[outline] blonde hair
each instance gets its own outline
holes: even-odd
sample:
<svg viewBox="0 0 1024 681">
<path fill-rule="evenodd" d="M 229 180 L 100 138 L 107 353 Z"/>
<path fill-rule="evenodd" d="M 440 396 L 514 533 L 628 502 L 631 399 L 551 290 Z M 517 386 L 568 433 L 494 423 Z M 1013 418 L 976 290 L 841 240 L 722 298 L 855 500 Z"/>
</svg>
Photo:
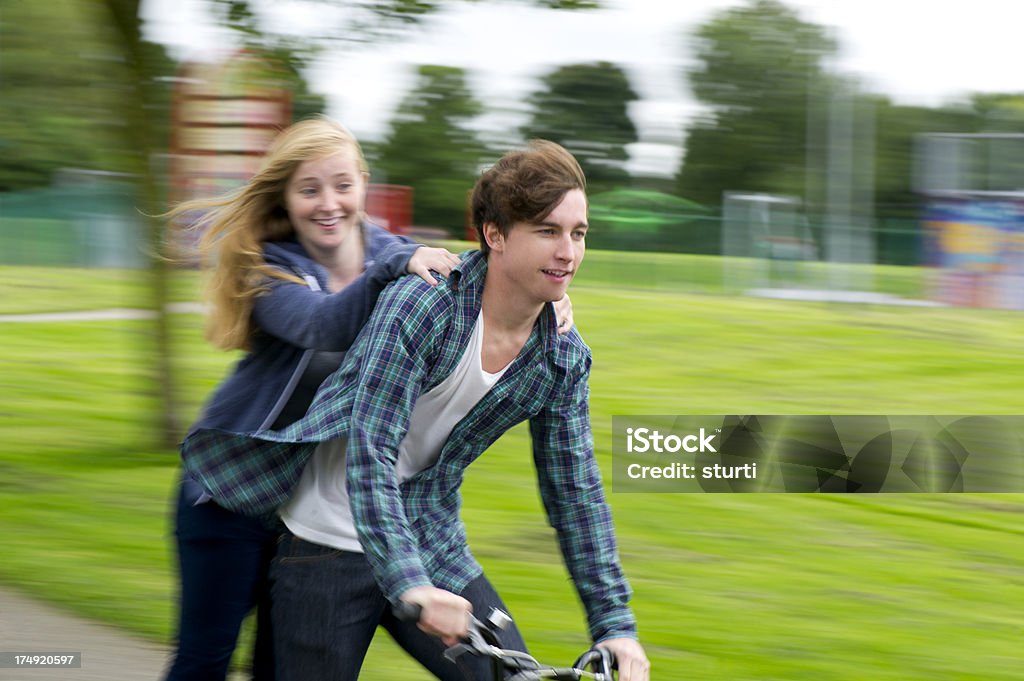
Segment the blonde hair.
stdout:
<svg viewBox="0 0 1024 681">
<path fill-rule="evenodd" d="M 300 163 L 351 150 L 361 172 L 367 175 L 368 167 L 358 142 L 348 130 L 324 115 L 294 124 L 279 134 L 267 152 L 257 173 L 241 188 L 223 196 L 180 203 L 165 215 L 172 220 L 186 217 L 195 212 L 203 215 L 192 225 L 192 229 L 205 230 L 199 245 L 204 264 L 212 265 L 213 271 L 206 287 L 206 296 L 212 307 L 207 323 L 206 336 L 211 343 L 223 349 L 250 349 L 253 330 L 252 311 L 255 297 L 265 292 L 268 277 L 306 284 L 302 279 L 267 265 L 262 254 L 262 243 L 286 239 L 295 234 L 285 207 L 285 189 Z"/>
</svg>

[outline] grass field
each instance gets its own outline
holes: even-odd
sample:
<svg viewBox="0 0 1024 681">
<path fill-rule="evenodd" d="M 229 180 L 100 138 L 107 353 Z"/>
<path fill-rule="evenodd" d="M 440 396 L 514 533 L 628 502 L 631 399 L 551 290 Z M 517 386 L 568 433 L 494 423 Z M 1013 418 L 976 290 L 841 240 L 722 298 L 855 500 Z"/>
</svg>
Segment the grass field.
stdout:
<svg viewBox="0 0 1024 681">
<path fill-rule="evenodd" d="M 634 603 L 657 679 L 762 680 L 1024 680 L 1024 495 L 712 495 L 610 494 L 624 565 L 635 590 Z M 603 468 L 610 470 L 611 415 L 694 413 L 1021 413 L 1023 315 L 1008 312 L 797 303 L 721 296 L 716 260 L 662 255 L 649 260 L 594 252 L 573 290 L 577 324 L 595 353 L 591 403 L 596 445 Z M 148 321 L 0 324 L 0 405 L 5 431 L 0 446 L 0 523 L 7 539 L 0 581 L 161 642 L 171 637 L 174 590 L 169 515 L 177 470 L 176 455 L 153 445 L 154 391 L 146 361 L 152 337 Z M 540 509 L 524 428 L 507 433 L 471 470 L 463 492 L 471 542 L 539 657 L 565 662 L 586 645 L 582 616 Z M 0 313 L 144 306 L 142 272 L 0 268 Z M 198 315 L 175 315 L 176 371 L 189 417 L 235 357 L 209 349 L 202 340 Z M 363 675 L 370 680 L 424 678 L 380 636 Z M 884 274 L 893 292 L 918 295 L 921 272 L 895 269 Z M 197 287 L 194 272 L 176 278 L 174 299 L 191 300 Z"/>
</svg>

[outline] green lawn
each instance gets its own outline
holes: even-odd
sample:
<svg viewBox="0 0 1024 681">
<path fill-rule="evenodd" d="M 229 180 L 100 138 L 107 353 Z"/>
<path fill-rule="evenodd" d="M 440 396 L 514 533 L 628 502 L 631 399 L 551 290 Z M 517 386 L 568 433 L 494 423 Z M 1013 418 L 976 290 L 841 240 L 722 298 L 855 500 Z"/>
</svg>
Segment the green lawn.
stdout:
<svg viewBox="0 0 1024 681">
<path fill-rule="evenodd" d="M 883 495 L 875 496 L 610 494 L 624 565 L 633 585 L 643 638 L 659 679 L 911 681 L 1024 679 L 1021 642 L 1024 631 L 1024 495 Z M 1020 414 L 1022 315 L 1008 312 L 799 303 L 719 296 L 715 262 L 686 256 L 622 257 L 594 252 L 572 293 L 578 326 L 595 353 L 591 410 L 601 466 L 610 471 L 611 416 L 630 414 L 745 413 L 877 413 Z M 154 391 L 146 359 L 152 338 L 148 321 L 78 323 L 0 324 L 0 406 L 5 432 L 0 447 L 0 523 L 7 539 L 0 581 L 161 642 L 170 637 L 174 588 L 169 520 L 177 456 L 153 445 Z M 505 435 L 471 471 L 465 488 L 465 517 L 475 549 L 539 657 L 565 662 L 586 644 L 582 617 L 539 506 L 525 428 Z M 5 267 L 0 270 L 0 312 L 139 306 L 146 295 L 142 273 Z M 176 370 L 190 417 L 234 358 L 204 344 L 198 315 L 176 315 Z M 371 653 L 364 679 L 422 679 L 417 667 L 395 661 L 390 644 L 383 640 Z M 919 271 L 894 268 L 893 279 L 911 295 L 923 279 Z M 197 289 L 195 272 L 176 277 L 175 299 L 188 301 Z"/>
<path fill-rule="evenodd" d="M 0 266 L 0 291 L 16 291 L 20 293 L 0 298 L 0 314 L 70 311 L 123 307 L 154 308 L 147 288 L 149 273 L 144 270 L 131 270 Z M 621 289 L 657 290 L 674 293 L 683 292 L 709 294 L 723 294 L 723 258 L 712 256 L 631 252 L 589 251 L 574 287 L 609 286 Z M 849 265 L 841 267 L 855 280 L 862 280 L 867 272 L 877 292 L 911 298 L 924 298 L 926 279 L 921 268 Z M 170 277 L 170 302 L 195 301 L 201 289 L 200 274 L 194 270 L 177 270 Z M 463 241 L 439 242 L 454 252 L 460 252 L 474 245 Z M 820 268 L 820 264 L 807 264 L 803 267 L 811 274 Z"/>
</svg>

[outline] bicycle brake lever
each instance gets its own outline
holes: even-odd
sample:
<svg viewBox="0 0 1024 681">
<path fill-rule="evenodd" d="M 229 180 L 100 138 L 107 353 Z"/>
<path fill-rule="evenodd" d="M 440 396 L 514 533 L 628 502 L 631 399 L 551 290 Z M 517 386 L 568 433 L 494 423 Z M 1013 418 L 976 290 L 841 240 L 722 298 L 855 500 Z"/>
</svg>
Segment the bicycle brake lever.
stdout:
<svg viewBox="0 0 1024 681">
<path fill-rule="evenodd" d="M 444 654 L 446 658 L 453 661 L 457 658 L 467 653 L 474 654 L 481 654 L 487 656 L 492 656 L 493 649 L 496 649 L 482 632 L 486 631 L 481 623 L 476 619 L 471 617 L 471 622 L 467 637 L 464 641 L 457 644 L 446 649 Z"/>
<path fill-rule="evenodd" d="M 587 666 L 597 667 L 593 671 L 601 675 L 608 681 L 613 680 L 612 671 L 616 666 L 613 653 L 608 649 L 601 647 L 596 647 L 589 650 L 582 655 L 580 657 L 572 667 L 584 670 Z"/>
<path fill-rule="evenodd" d="M 473 654 L 477 652 L 475 648 L 471 644 L 465 643 L 460 643 L 446 649 L 444 652 L 444 657 L 452 662 L 456 662 L 461 655 L 469 654 Z"/>
</svg>

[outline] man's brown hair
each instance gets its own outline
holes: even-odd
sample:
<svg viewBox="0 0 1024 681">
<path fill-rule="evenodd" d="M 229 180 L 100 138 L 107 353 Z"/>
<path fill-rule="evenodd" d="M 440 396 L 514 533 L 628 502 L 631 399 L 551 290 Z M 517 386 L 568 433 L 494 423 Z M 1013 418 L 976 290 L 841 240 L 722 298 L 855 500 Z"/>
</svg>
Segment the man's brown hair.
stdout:
<svg viewBox="0 0 1024 681">
<path fill-rule="evenodd" d="M 509 152 L 481 175 L 474 188 L 471 201 L 472 220 L 480 242 L 481 251 L 486 254 L 490 250 L 483 233 L 485 223 L 494 223 L 503 236 L 507 236 L 512 225 L 517 222 L 540 223 L 551 213 L 567 192 L 575 189 L 586 190 L 586 179 L 576 159 L 562 146 L 546 140 L 531 140 L 524 149 Z"/>
</svg>

